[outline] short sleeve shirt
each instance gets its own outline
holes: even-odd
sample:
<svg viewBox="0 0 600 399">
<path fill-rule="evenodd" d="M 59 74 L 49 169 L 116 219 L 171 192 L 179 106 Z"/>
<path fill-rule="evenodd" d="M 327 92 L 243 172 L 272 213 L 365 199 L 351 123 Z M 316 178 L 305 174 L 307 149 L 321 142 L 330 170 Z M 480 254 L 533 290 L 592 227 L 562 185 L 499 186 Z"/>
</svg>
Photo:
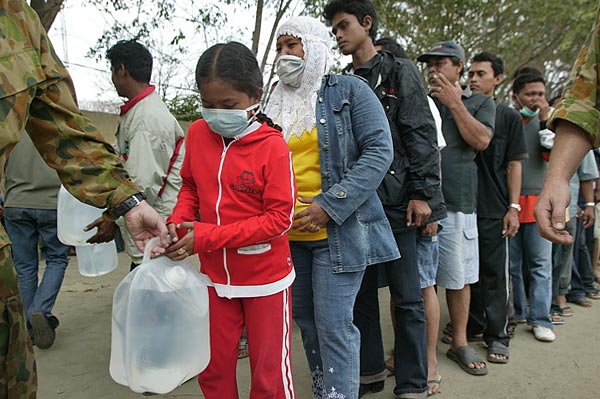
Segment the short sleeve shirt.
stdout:
<svg viewBox="0 0 600 399">
<path fill-rule="evenodd" d="M 599 177 L 598 170 L 593 152 L 591 151 L 587 153 L 577 171 L 570 179 L 569 186 L 571 194 L 571 198 L 568 209 L 569 217 L 575 217 L 577 214 L 577 202 L 579 197 L 580 185 L 581 182 L 596 179 Z"/>
<path fill-rule="evenodd" d="M 496 109 L 495 128 L 493 137 L 487 149 L 477 155 L 476 160 L 478 168 L 478 200 L 477 213 L 479 217 L 502 219 L 508 207 L 508 189 L 506 181 L 507 174 L 506 170 L 508 162 L 528 158 L 528 153 L 524 135 L 522 118 L 517 111 L 503 104 L 497 104 Z"/>
<path fill-rule="evenodd" d="M 461 136 L 451 110 L 438 100 L 434 99 L 442 118 L 442 129 L 447 145 L 441 152 L 442 156 L 442 189 L 448 210 L 470 214 L 476 212 L 477 202 L 477 167 L 475 161 L 477 151 L 470 146 Z M 490 96 L 471 92 L 469 88 L 465 88 L 462 99 L 469 113 L 494 133 L 495 117 L 495 104 Z"/>
</svg>

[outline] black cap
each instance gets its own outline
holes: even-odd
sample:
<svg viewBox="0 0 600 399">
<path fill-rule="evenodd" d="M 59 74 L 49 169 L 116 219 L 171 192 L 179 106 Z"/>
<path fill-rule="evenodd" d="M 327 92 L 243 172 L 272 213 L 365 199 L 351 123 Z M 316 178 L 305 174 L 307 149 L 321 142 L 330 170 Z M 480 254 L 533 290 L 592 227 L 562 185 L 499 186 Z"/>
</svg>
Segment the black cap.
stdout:
<svg viewBox="0 0 600 399">
<path fill-rule="evenodd" d="M 445 41 L 438 44 L 429 51 L 419 56 L 417 59 L 418 62 L 427 62 L 430 58 L 439 56 L 440 57 L 457 57 L 464 62 L 465 60 L 465 54 L 464 50 L 460 45 L 453 41 Z"/>
</svg>

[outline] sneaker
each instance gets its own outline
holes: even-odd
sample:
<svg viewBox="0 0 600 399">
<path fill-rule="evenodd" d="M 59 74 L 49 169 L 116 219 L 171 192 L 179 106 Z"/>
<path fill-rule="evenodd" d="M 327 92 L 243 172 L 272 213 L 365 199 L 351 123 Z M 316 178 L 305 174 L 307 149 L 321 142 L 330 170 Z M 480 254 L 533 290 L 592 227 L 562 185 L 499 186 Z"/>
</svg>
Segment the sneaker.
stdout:
<svg viewBox="0 0 600 399">
<path fill-rule="evenodd" d="M 546 342 L 553 342 L 556 338 L 554 332 L 550 329 L 546 327 L 540 326 L 534 326 L 533 329 L 533 334 L 535 338 L 539 341 Z"/>
<path fill-rule="evenodd" d="M 46 349 L 50 348 L 53 344 L 55 339 L 55 330 L 50 324 L 48 319 L 44 313 L 40 311 L 31 314 L 29 318 L 29 323 L 30 323 L 33 336 L 33 341 L 38 348 L 42 349 Z"/>
</svg>

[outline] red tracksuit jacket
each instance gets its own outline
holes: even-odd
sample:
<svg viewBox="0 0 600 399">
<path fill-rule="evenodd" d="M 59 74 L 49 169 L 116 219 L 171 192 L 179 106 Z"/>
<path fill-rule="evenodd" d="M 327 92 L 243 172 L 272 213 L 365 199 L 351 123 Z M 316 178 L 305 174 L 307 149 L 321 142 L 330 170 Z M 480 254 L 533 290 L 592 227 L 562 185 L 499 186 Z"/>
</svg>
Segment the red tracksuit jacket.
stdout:
<svg viewBox="0 0 600 399">
<path fill-rule="evenodd" d="M 177 203 L 168 221 L 176 223 L 201 219 L 194 224 L 195 243 L 194 252 L 198 254 L 201 262 L 201 272 L 207 276 L 219 296 L 230 298 L 267 296 L 281 291 L 290 286 L 295 276 L 292 263 L 287 234 L 293 223 L 294 205 L 297 196 L 290 151 L 280 132 L 264 124 L 255 122 L 238 138 L 228 144 L 201 119 L 190 125 L 186 142 L 186 153 L 181 170 L 182 184 Z"/>
</svg>

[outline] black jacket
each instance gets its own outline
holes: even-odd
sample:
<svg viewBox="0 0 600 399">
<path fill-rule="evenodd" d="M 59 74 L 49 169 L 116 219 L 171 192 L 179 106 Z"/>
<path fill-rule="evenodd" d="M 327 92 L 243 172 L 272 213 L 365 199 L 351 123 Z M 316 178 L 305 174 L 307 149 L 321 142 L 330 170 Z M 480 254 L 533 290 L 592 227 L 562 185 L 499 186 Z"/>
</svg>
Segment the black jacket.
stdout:
<svg viewBox="0 0 600 399">
<path fill-rule="evenodd" d="M 396 58 L 389 52 L 383 51 L 353 72 L 355 74 L 365 78 L 380 100 L 387 115 L 394 143 L 394 160 L 378 190 L 378 193 L 392 227 L 396 231 L 406 228 L 406 212 L 409 200 L 426 200 L 433 212 L 427 223 L 439 220 L 447 215 L 440 184 L 440 163 L 436 128 L 421 77 L 414 63 L 405 59 Z M 351 64 L 346 70 L 351 70 Z"/>
</svg>

